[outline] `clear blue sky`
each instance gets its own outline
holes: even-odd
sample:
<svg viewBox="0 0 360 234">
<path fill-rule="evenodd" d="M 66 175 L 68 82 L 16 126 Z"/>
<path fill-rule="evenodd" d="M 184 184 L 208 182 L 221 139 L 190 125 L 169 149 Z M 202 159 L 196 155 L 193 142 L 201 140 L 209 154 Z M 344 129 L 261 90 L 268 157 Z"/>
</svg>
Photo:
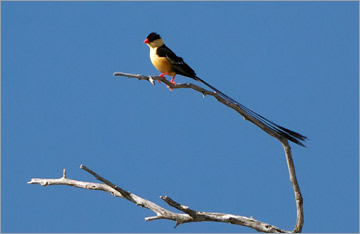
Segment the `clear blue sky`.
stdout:
<svg viewBox="0 0 360 234">
<path fill-rule="evenodd" d="M 194 223 L 182 225 L 173 230 L 174 222 L 165 220 L 145 222 L 144 217 L 154 215 L 151 211 L 138 207 L 122 198 L 115 198 L 106 193 L 63 186 L 44 187 L 26 184 L 32 177 L 59 178 L 66 167 L 69 178 L 95 182 L 95 178 L 78 168 L 83 164 L 125 189 L 169 208 L 158 196 L 166 195 L 196 210 L 230 213 L 252 217 L 292 231 L 296 217 L 294 197 L 281 144 L 233 111 L 210 97 L 203 98 L 200 94 L 190 90 L 175 90 L 171 93 L 163 84 L 154 86 L 147 82 L 112 76 L 117 71 L 150 75 L 160 74 L 149 62 L 149 48 L 142 42 L 149 33 L 155 31 L 162 35 L 167 45 L 192 66 L 199 76 L 241 103 L 279 124 L 310 137 L 306 148 L 291 144 L 298 178 L 304 198 L 305 222 L 303 232 L 359 232 L 359 66 L 359 2 L 1 2 L 2 49 L 1 98 L 2 102 L 1 215 L 1 232 L 255 232 L 251 229 L 223 223 Z M 196 82 L 180 76 L 175 80 L 179 83 Z"/>
</svg>

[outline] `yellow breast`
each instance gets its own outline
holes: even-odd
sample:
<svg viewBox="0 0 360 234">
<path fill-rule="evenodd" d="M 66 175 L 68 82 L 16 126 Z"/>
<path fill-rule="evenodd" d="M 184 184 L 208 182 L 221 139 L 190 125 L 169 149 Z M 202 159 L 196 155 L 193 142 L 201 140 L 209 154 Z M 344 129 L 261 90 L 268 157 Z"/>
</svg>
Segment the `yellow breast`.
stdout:
<svg viewBox="0 0 360 234">
<path fill-rule="evenodd" d="M 176 74 L 172 72 L 172 66 L 171 64 L 166 57 L 159 57 L 156 53 L 156 48 L 150 48 L 150 59 L 155 68 L 161 72 L 162 73 L 167 73 L 170 75 L 174 75 Z"/>
</svg>

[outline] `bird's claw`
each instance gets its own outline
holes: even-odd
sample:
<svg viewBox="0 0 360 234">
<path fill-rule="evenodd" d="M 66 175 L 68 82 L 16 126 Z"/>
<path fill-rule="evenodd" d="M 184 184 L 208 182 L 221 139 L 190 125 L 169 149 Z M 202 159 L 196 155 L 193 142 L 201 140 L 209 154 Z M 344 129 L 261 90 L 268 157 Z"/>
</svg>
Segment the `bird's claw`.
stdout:
<svg viewBox="0 0 360 234">
<path fill-rule="evenodd" d="M 170 81 L 175 87 L 177 85 L 176 82 L 172 81 Z M 170 91 L 174 90 L 168 85 L 166 85 L 167 89 L 168 87 Z"/>
</svg>

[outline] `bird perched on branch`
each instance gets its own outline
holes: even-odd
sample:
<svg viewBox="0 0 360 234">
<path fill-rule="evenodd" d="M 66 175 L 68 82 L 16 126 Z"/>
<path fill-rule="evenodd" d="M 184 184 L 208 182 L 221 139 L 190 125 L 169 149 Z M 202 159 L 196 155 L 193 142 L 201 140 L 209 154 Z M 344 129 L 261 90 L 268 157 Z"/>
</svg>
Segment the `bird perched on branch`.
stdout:
<svg viewBox="0 0 360 234">
<path fill-rule="evenodd" d="M 165 45 L 162 39 L 158 33 L 152 32 L 147 37 L 144 42 L 150 47 L 150 59 L 155 68 L 161 72 L 159 76 L 163 77 L 166 75 L 173 76 L 170 82 L 176 85 L 176 83 L 174 80 L 177 74 L 185 76 L 193 79 L 199 81 L 215 91 L 216 89 L 198 77 L 192 68 L 187 64 L 184 61 L 181 57 L 179 57 Z"/>
<path fill-rule="evenodd" d="M 171 50 L 165 45 L 163 40 L 158 33 L 152 32 L 147 37 L 144 41 L 150 48 L 150 59 L 155 68 L 162 73 L 158 76 L 164 77 L 166 75 L 172 76 L 171 83 L 176 85 L 174 79 L 177 74 L 187 77 L 191 78 L 204 84 L 213 90 L 217 93 L 222 97 L 231 103 L 239 107 L 248 115 L 260 122 L 264 125 L 269 129 L 273 131 L 277 134 L 299 145 L 304 146 L 304 145 L 301 141 L 307 140 L 307 137 L 276 124 L 239 103 L 234 100 L 225 94 L 198 77 L 193 69 L 187 64 L 184 61 L 181 57 L 179 57 Z M 251 119 L 248 120 L 260 127 L 258 123 L 257 123 Z"/>
</svg>

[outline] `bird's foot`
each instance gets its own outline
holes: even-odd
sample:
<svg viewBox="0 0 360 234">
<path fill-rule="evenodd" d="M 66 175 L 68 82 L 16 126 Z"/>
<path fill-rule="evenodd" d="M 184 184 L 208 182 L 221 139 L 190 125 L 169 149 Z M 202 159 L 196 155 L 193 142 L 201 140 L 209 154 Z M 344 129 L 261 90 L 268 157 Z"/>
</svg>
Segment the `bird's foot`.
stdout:
<svg viewBox="0 0 360 234">
<path fill-rule="evenodd" d="M 168 75 L 168 73 L 163 73 L 158 76 L 163 77 L 166 75 Z M 161 80 L 158 80 L 159 83 L 162 83 Z M 166 79 L 166 78 L 165 77 L 165 79 Z"/>
<path fill-rule="evenodd" d="M 169 82 L 175 85 L 177 85 L 175 81 L 173 79 Z"/>
<path fill-rule="evenodd" d="M 177 85 L 176 82 L 175 83 L 172 79 L 170 82 L 174 85 L 176 86 Z M 174 90 L 168 85 L 165 87 L 169 88 L 170 91 Z"/>
<path fill-rule="evenodd" d="M 176 86 L 177 85 L 175 81 L 174 82 L 175 76 L 173 76 L 170 82 L 171 83 Z M 168 85 L 167 87 L 168 87 L 170 91 L 172 91 L 172 87 L 171 89 Z"/>
</svg>

